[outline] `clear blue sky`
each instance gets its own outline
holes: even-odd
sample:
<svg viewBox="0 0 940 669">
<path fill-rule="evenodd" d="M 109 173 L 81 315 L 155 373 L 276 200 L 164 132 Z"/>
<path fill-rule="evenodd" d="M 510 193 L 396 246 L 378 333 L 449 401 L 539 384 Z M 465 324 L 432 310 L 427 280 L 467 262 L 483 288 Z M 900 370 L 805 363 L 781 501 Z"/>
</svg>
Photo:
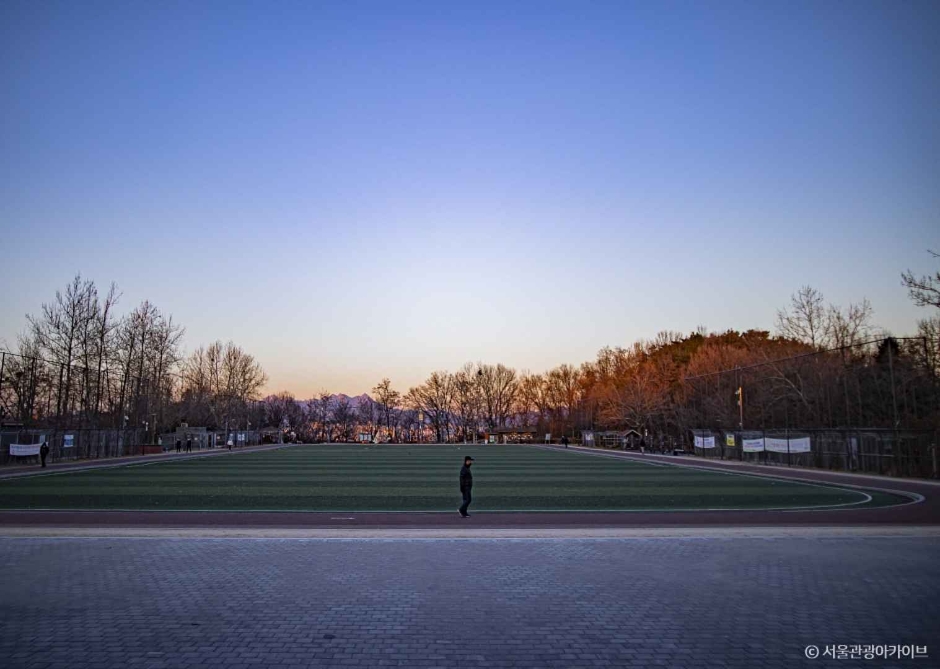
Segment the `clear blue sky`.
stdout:
<svg viewBox="0 0 940 669">
<path fill-rule="evenodd" d="M 603 345 L 624 345 L 662 330 L 772 328 L 775 312 L 801 284 L 812 284 L 838 304 L 870 298 L 879 324 L 897 333 L 911 332 L 924 312 L 910 305 L 898 276 L 906 268 L 927 272 L 936 266 L 924 249 L 940 247 L 940 4 L 933 2 L 367 2 L 7 2 L 0 3 L 0 283 L 0 338 L 12 344 L 26 320 L 78 271 L 100 283 L 119 282 L 125 310 L 147 297 L 186 326 L 188 350 L 217 338 L 234 340 L 258 357 L 271 376 L 271 390 L 363 392 L 385 375 L 403 390 L 432 371 L 479 359 L 539 371 L 559 363 L 588 361 Z"/>
</svg>

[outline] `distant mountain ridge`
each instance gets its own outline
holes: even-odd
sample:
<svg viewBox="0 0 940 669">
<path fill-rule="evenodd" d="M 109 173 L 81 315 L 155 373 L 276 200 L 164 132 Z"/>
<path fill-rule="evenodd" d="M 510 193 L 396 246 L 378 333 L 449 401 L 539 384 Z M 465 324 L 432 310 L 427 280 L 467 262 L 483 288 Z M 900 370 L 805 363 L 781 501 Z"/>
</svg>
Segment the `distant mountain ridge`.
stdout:
<svg viewBox="0 0 940 669">
<path fill-rule="evenodd" d="M 353 410 L 357 409 L 363 402 L 374 402 L 368 394 L 364 393 L 358 396 L 349 396 L 342 393 L 330 395 L 330 404 L 334 406 L 339 401 L 344 398 L 345 398 Z M 298 404 L 305 404 L 310 401 L 313 400 L 319 401 L 319 397 L 315 397 L 305 400 L 296 400 Z"/>
</svg>

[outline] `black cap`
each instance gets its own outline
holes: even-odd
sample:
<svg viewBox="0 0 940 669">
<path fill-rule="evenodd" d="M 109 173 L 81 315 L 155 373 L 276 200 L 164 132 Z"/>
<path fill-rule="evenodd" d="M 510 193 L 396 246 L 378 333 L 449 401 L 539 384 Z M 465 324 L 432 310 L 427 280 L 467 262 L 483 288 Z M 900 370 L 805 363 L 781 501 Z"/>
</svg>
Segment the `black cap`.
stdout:
<svg viewBox="0 0 940 669">
<path fill-rule="evenodd" d="M 475 459 L 470 456 L 465 456 L 465 461 L 475 461 L 473 460 Z"/>
</svg>

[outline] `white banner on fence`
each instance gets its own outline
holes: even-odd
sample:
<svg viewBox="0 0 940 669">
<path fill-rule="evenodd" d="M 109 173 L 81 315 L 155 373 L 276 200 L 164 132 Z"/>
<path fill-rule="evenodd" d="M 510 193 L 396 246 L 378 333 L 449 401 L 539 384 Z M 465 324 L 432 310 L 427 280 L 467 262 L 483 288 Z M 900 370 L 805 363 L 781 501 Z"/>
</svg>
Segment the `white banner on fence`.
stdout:
<svg viewBox="0 0 940 669">
<path fill-rule="evenodd" d="M 784 439 L 771 437 L 765 438 L 767 451 L 782 453 L 796 453 L 811 452 L 810 437 Z"/>
<path fill-rule="evenodd" d="M 9 453 L 13 456 L 35 456 L 39 455 L 41 444 L 40 443 L 34 444 L 11 444 L 9 446 Z"/>
<path fill-rule="evenodd" d="M 806 453 L 811 452 L 811 441 L 809 437 L 805 437 L 798 439 L 790 439 L 790 452 Z"/>
<path fill-rule="evenodd" d="M 74 443 L 74 435 L 68 434 L 64 435 L 63 444 L 63 448 L 73 448 L 75 444 Z"/>
<path fill-rule="evenodd" d="M 708 437 L 695 436 L 695 446 L 698 448 L 708 449 L 715 448 L 715 440 L 714 436 Z"/>
<path fill-rule="evenodd" d="M 763 438 L 757 438 L 755 439 L 742 439 L 744 453 L 745 452 L 762 452 L 765 448 Z"/>
</svg>

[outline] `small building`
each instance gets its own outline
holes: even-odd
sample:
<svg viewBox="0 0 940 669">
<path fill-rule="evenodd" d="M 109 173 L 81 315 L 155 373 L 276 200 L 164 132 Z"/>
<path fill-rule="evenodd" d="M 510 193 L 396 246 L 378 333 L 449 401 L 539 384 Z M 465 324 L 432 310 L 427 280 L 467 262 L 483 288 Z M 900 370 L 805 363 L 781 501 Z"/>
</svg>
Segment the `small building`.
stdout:
<svg viewBox="0 0 940 669">
<path fill-rule="evenodd" d="M 582 436 L 584 446 L 595 446 L 605 448 L 639 449 L 642 436 L 637 430 L 631 429 L 626 430 L 592 431 L 583 431 Z"/>
<path fill-rule="evenodd" d="M 491 430 L 484 431 L 484 438 L 487 443 L 533 443 L 536 439 L 538 431 L 538 427 L 504 427 Z"/>
</svg>

